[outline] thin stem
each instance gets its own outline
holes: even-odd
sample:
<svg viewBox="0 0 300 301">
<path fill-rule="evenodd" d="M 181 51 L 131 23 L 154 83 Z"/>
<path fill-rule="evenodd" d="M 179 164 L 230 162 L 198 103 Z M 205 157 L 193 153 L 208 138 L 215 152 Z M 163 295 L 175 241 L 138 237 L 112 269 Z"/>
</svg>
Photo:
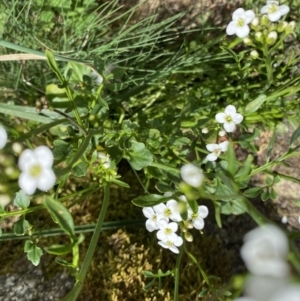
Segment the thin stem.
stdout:
<svg viewBox="0 0 300 301">
<path fill-rule="evenodd" d="M 178 256 L 176 261 L 176 265 L 174 271 L 175 284 L 174 285 L 174 301 L 178 301 L 179 295 L 179 282 L 180 270 L 180 266 L 183 254 L 184 248 L 184 243 L 180 248 Z"/>
<path fill-rule="evenodd" d="M 73 289 L 60 301 L 75 301 L 79 295 L 83 287 L 84 281 L 93 258 L 94 253 L 97 246 L 98 241 L 109 203 L 110 195 L 110 188 L 108 184 L 104 188 L 104 195 L 102 207 L 99 216 L 94 233 L 93 235 L 87 252 L 81 269 L 77 276 L 77 281 Z"/>
</svg>

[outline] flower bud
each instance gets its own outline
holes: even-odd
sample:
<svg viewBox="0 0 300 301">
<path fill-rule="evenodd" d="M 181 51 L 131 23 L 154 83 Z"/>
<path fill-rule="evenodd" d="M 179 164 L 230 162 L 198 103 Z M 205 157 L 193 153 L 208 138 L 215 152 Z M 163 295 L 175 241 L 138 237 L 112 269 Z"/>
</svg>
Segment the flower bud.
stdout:
<svg viewBox="0 0 300 301">
<path fill-rule="evenodd" d="M 258 27 L 260 22 L 258 21 L 260 21 L 258 17 L 254 17 L 254 18 L 251 23 L 251 25 L 253 28 L 254 29 Z"/>
<path fill-rule="evenodd" d="M 256 59 L 259 57 L 259 53 L 255 50 L 252 50 L 250 53 L 251 58 L 255 60 Z"/>
<path fill-rule="evenodd" d="M 246 36 L 243 40 L 243 43 L 246 45 L 253 45 L 253 42 L 251 38 L 247 37 Z"/>
<path fill-rule="evenodd" d="M 273 31 L 269 33 L 267 37 L 266 42 L 268 45 L 273 45 L 276 41 L 278 37 L 277 32 L 275 31 Z"/>
<path fill-rule="evenodd" d="M 255 35 L 255 40 L 259 42 L 263 42 L 264 38 L 262 32 L 256 32 Z"/>
<path fill-rule="evenodd" d="M 263 15 L 260 20 L 260 24 L 264 26 L 269 27 L 270 22 L 268 16 L 267 15 Z"/>
<path fill-rule="evenodd" d="M 287 26 L 288 26 L 288 22 L 284 21 L 283 21 L 279 23 L 277 29 L 278 32 L 280 33 L 286 30 Z"/>
<path fill-rule="evenodd" d="M 295 28 L 296 23 L 294 22 L 296 21 L 290 21 L 292 22 L 288 23 L 287 28 L 286 26 L 285 32 L 288 34 L 293 32 Z"/>
<path fill-rule="evenodd" d="M 226 132 L 224 130 L 220 130 L 218 133 L 219 136 L 222 137 L 226 135 Z"/>
<path fill-rule="evenodd" d="M 193 241 L 193 237 L 192 234 L 188 233 L 190 232 L 185 232 L 184 235 L 185 240 L 189 242 L 192 242 Z"/>
<path fill-rule="evenodd" d="M 207 134 L 209 132 L 207 128 L 204 128 L 200 131 L 204 134 Z"/>
</svg>

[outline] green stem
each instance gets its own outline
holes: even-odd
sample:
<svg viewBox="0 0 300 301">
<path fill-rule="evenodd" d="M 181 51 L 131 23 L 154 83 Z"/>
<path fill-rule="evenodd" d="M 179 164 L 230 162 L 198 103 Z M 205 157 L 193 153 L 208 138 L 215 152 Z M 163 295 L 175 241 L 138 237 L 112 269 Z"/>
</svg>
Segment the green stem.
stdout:
<svg viewBox="0 0 300 301">
<path fill-rule="evenodd" d="M 99 216 L 94 233 L 93 235 L 87 252 L 81 269 L 77 277 L 77 281 L 73 289 L 60 301 L 75 301 L 79 295 L 83 287 L 84 281 L 93 258 L 94 253 L 97 246 L 98 241 L 109 203 L 110 195 L 110 188 L 108 184 L 104 188 L 104 195 L 102 207 Z"/>
<path fill-rule="evenodd" d="M 208 277 L 200 265 L 195 257 L 185 248 L 185 252 L 191 260 L 192 260 L 199 270 L 203 278 L 209 287 L 212 288 L 212 286 L 210 282 Z"/>
<path fill-rule="evenodd" d="M 178 301 L 179 295 L 179 286 L 180 266 L 183 254 L 184 248 L 184 243 L 180 248 L 178 256 L 176 261 L 176 265 L 174 271 L 175 284 L 174 285 L 174 301 Z"/>
</svg>

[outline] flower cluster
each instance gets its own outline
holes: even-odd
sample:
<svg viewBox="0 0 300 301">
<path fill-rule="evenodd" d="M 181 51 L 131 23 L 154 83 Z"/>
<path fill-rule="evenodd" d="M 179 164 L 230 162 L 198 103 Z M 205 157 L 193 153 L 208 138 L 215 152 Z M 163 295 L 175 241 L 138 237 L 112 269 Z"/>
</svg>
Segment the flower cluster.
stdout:
<svg viewBox="0 0 300 301">
<path fill-rule="evenodd" d="M 229 105 L 225 108 L 224 112 L 218 113 L 216 114 L 215 119 L 218 123 L 223 124 L 223 129 L 219 131 L 218 136 L 222 137 L 226 135 L 226 131 L 228 133 L 234 132 L 236 129 L 236 125 L 241 123 L 243 121 L 243 117 L 241 114 L 237 113 L 235 106 L 231 105 Z M 215 143 L 206 145 L 207 150 L 211 152 L 211 153 L 207 155 L 206 160 L 211 161 L 216 161 L 222 152 L 226 152 L 228 148 L 229 143 L 228 141 L 224 141 L 218 144 Z M 209 131 L 205 128 L 206 129 L 205 134 Z"/>
<path fill-rule="evenodd" d="M 290 270 L 288 263 L 286 261 L 289 249 L 288 241 L 286 235 L 280 229 L 273 225 L 266 225 L 261 228 L 254 229 L 247 234 L 244 239 L 245 242 L 241 250 L 241 255 L 247 267 L 252 274 L 251 276 L 247 281 L 244 293 L 245 297 L 238 298 L 234 301 L 274 301 L 299 300 L 300 292 L 300 287 L 292 284 L 289 278 Z"/>
<path fill-rule="evenodd" d="M 286 5 L 279 5 L 279 2 L 271 0 L 266 2 L 266 5 L 261 8 L 260 13 L 263 17 L 255 16 L 254 10 L 249 10 L 245 11 L 243 8 L 239 8 L 234 12 L 232 16 L 232 21 L 228 25 L 225 32 L 229 35 L 233 35 L 235 34 L 240 38 L 246 38 L 250 33 L 250 29 L 249 24 L 256 31 L 255 35 L 255 39 L 260 42 L 266 42 L 271 45 L 277 40 L 277 32 L 282 32 L 286 29 L 286 33 L 290 33 L 293 29 L 294 25 L 292 22 L 289 24 L 284 21 L 278 24 L 278 27 L 273 23 L 278 21 L 290 11 L 289 7 Z M 251 39 L 247 39 L 244 43 L 249 45 L 253 43 Z"/>
<path fill-rule="evenodd" d="M 198 206 L 198 210 L 197 213 L 194 213 L 187 203 L 185 196 L 180 196 L 179 201 L 171 199 L 165 203 L 161 203 L 152 207 L 143 207 L 143 213 L 147 219 L 146 224 L 146 229 L 150 232 L 157 230 L 157 237 L 159 241 L 158 243 L 164 248 L 170 249 L 173 252 L 177 254 L 179 253 L 178 247 L 180 247 L 183 243 L 183 238 L 176 233 L 178 229 L 178 225 L 180 225 L 181 230 L 186 234 L 188 229 L 195 228 L 199 230 L 203 229 L 204 225 L 204 219 L 208 214 L 208 210 L 206 206 Z M 187 209 L 187 219 L 184 221 L 181 215 L 183 203 Z M 185 235 L 186 239 L 192 237 L 189 235 Z M 165 196 L 169 196 L 170 194 L 166 192 Z"/>
</svg>

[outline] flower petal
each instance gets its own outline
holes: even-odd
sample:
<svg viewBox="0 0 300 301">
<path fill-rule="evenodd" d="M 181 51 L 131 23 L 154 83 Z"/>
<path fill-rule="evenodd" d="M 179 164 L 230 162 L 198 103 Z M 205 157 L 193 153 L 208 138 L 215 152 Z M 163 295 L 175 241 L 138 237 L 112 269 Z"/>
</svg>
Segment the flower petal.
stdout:
<svg viewBox="0 0 300 301">
<path fill-rule="evenodd" d="M 281 16 L 288 14 L 286 13 L 289 13 L 290 9 L 289 6 L 286 5 L 282 5 L 278 7 L 279 12 L 280 10 Z"/>
<path fill-rule="evenodd" d="M 182 245 L 183 244 L 183 240 L 179 235 L 176 242 L 174 242 L 175 247 L 176 245 L 177 247 Z"/>
<path fill-rule="evenodd" d="M 0 149 L 3 149 L 5 146 L 7 142 L 7 133 L 5 129 L 1 126 L 0 127 Z"/>
<path fill-rule="evenodd" d="M 156 205 L 153 207 L 154 211 L 158 214 L 163 215 L 165 208 L 166 210 L 166 205 L 163 203 L 159 203 L 161 204 Z"/>
<path fill-rule="evenodd" d="M 26 172 L 22 172 L 20 176 L 19 177 L 18 182 L 20 187 L 24 192 L 25 194 L 30 195 L 34 194 L 35 191 L 37 187 L 37 183 L 36 179 L 33 178 L 29 176 Z"/>
<path fill-rule="evenodd" d="M 200 230 L 204 228 L 204 221 L 201 217 L 197 217 L 199 218 L 192 220 L 193 225 L 196 229 Z"/>
<path fill-rule="evenodd" d="M 20 170 L 23 171 L 27 171 L 32 165 L 37 163 L 37 160 L 35 154 L 32 150 L 28 149 L 26 149 L 21 155 L 19 158 L 18 165 Z"/>
<path fill-rule="evenodd" d="M 245 25 L 241 27 L 237 27 L 236 31 L 236 35 L 240 38 L 244 38 L 248 36 L 250 31 L 250 30 L 249 26 L 245 24 Z"/>
<path fill-rule="evenodd" d="M 224 123 L 226 120 L 226 114 L 224 113 L 217 113 L 215 117 L 216 121 L 219 123 Z"/>
<path fill-rule="evenodd" d="M 254 19 L 255 15 L 254 11 L 250 10 L 246 10 L 248 11 L 245 11 L 245 18 L 246 24 L 248 24 Z"/>
<path fill-rule="evenodd" d="M 237 113 L 233 116 L 232 115 L 233 122 L 236 124 L 238 124 L 242 122 L 243 120 L 243 116 L 241 114 Z"/>
<path fill-rule="evenodd" d="M 198 213 L 197 211 L 199 217 L 203 218 L 207 217 L 209 212 L 207 207 L 203 205 L 202 205 L 198 207 Z"/>
<path fill-rule="evenodd" d="M 236 128 L 235 123 L 233 122 L 228 122 L 224 123 L 224 128 L 226 132 L 234 132 Z"/>
<path fill-rule="evenodd" d="M 224 111 L 226 115 L 231 115 L 229 116 L 236 114 L 236 110 L 235 106 L 231 105 L 228 105 L 225 109 L 225 111 Z"/>
<path fill-rule="evenodd" d="M 227 25 L 226 32 L 228 35 L 232 35 L 236 33 L 237 23 L 236 21 L 232 21 Z"/>
<path fill-rule="evenodd" d="M 268 13 L 269 5 L 266 5 L 262 7 L 260 11 L 261 14 L 267 14 Z"/>
<path fill-rule="evenodd" d="M 173 231 L 174 232 L 176 232 L 178 229 L 178 224 L 175 222 L 170 222 L 167 227 Z"/>
<path fill-rule="evenodd" d="M 42 166 L 45 168 L 51 168 L 53 163 L 53 155 L 51 150 L 46 146 L 38 146 L 34 151 L 34 153 L 41 166 Z"/>
<path fill-rule="evenodd" d="M 219 145 L 217 144 L 207 144 L 206 147 L 208 151 L 212 152 L 219 148 Z"/>
<path fill-rule="evenodd" d="M 268 17 L 271 22 L 275 22 L 279 20 L 281 18 L 281 14 L 279 10 L 276 11 L 272 13 L 270 13 L 269 12 Z"/>
<path fill-rule="evenodd" d="M 157 226 L 156 222 L 152 221 L 154 220 L 148 219 L 146 222 L 146 228 L 149 232 L 153 232 L 154 230 L 158 230 L 158 226 Z"/>
<path fill-rule="evenodd" d="M 146 218 L 151 219 L 155 214 L 155 213 L 152 207 L 144 207 L 142 210 L 144 215 Z"/>
<path fill-rule="evenodd" d="M 189 185 L 196 188 L 200 187 L 203 181 L 204 176 L 202 170 L 201 170 L 192 164 L 187 164 L 181 167 L 181 176 L 184 181 Z"/>
<path fill-rule="evenodd" d="M 44 169 L 42 173 L 37 179 L 37 188 L 38 188 L 43 191 L 47 191 L 53 187 L 56 181 L 56 177 L 52 169 Z"/>
<path fill-rule="evenodd" d="M 223 152 L 227 151 L 229 143 L 228 141 L 225 141 L 219 144 L 220 151 L 221 150 Z"/>
<path fill-rule="evenodd" d="M 244 18 L 245 12 L 246 11 L 242 8 L 239 8 L 237 9 L 233 12 L 232 19 L 233 20 L 235 21 L 239 19 L 240 18 Z"/>
<path fill-rule="evenodd" d="M 215 153 L 210 153 L 212 154 L 207 155 L 206 159 L 209 161 L 216 161 L 218 157 Z"/>
</svg>

